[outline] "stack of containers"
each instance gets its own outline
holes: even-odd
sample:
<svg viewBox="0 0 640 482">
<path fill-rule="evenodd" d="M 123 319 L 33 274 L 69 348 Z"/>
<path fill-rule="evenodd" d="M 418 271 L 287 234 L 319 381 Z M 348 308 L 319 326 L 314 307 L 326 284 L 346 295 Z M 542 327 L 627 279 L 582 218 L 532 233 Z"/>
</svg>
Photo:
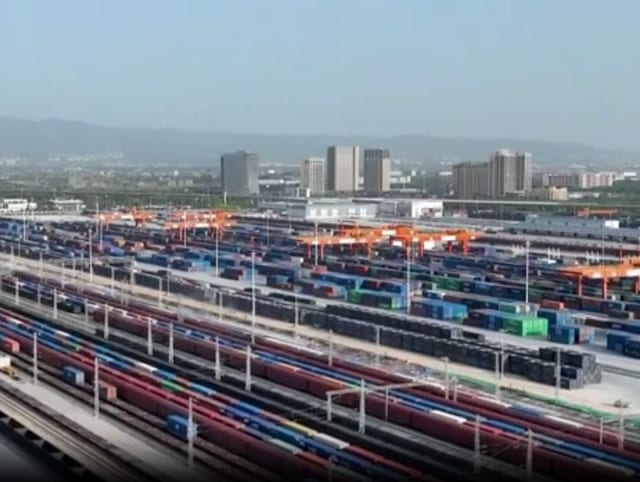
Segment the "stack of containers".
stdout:
<svg viewBox="0 0 640 482">
<path fill-rule="evenodd" d="M 538 317 L 545 318 L 548 322 L 548 339 L 553 342 L 567 344 L 586 344 L 593 343 L 595 339 L 595 329 L 591 327 L 586 326 L 569 311 L 567 310 L 555 310 L 547 308 L 542 308 L 538 310 Z"/>
<path fill-rule="evenodd" d="M 327 273 L 314 272 L 310 274 L 312 279 L 324 282 L 328 282 L 334 284 L 339 285 L 343 287 L 347 290 L 355 290 L 359 289 L 362 283 L 363 279 L 360 277 L 345 274 Z"/>
<path fill-rule="evenodd" d="M 548 324 L 546 319 L 533 316 L 508 313 L 496 310 L 489 310 L 483 309 L 470 312 L 465 324 L 471 326 L 477 326 L 492 330 L 504 330 L 508 333 L 520 336 L 548 336 Z"/>
<path fill-rule="evenodd" d="M 260 262 L 255 262 L 255 268 L 258 274 L 266 276 L 273 275 L 282 275 L 292 279 L 300 279 L 301 267 L 297 264 L 276 264 Z M 251 259 L 241 261 L 240 265 L 251 268 Z"/>
<path fill-rule="evenodd" d="M 419 298 L 412 300 L 411 313 L 416 316 L 421 316 L 448 321 L 461 321 L 467 317 L 467 309 L 465 305 L 453 303 L 431 298 Z"/>
<path fill-rule="evenodd" d="M 210 267 L 209 261 L 192 259 L 175 258 L 171 262 L 171 268 L 183 271 L 191 272 L 202 271 L 207 271 Z"/>
<path fill-rule="evenodd" d="M 292 285 L 289 278 L 283 275 L 267 275 L 266 282 L 267 286 L 280 289 L 287 290 L 292 290 Z"/>
<path fill-rule="evenodd" d="M 170 255 L 161 253 L 156 253 L 152 254 L 150 259 L 148 262 L 155 265 L 165 267 L 169 267 L 172 259 Z"/>
<path fill-rule="evenodd" d="M 318 297 L 330 299 L 344 299 L 346 295 L 346 287 L 333 283 L 321 281 L 317 281 L 313 290 L 313 295 Z"/>
<path fill-rule="evenodd" d="M 632 338 L 632 336 L 625 333 L 611 332 L 607 334 L 607 342 L 606 346 L 608 351 L 613 351 L 620 354 L 624 354 L 626 342 Z"/>
<path fill-rule="evenodd" d="M 252 277 L 252 271 L 250 268 L 240 267 L 235 268 L 233 267 L 224 268 L 220 276 L 224 278 L 239 281 L 250 281 Z"/>
<path fill-rule="evenodd" d="M 347 300 L 352 303 L 356 303 L 361 305 L 366 306 L 384 309 L 406 309 L 406 295 L 380 291 L 366 290 L 349 290 L 347 294 Z"/>
<path fill-rule="evenodd" d="M 624 346 L 623 354 L 628 357 L 640 359 L 640 337 L 632 337 L 627 339 Z"/>
</svg>

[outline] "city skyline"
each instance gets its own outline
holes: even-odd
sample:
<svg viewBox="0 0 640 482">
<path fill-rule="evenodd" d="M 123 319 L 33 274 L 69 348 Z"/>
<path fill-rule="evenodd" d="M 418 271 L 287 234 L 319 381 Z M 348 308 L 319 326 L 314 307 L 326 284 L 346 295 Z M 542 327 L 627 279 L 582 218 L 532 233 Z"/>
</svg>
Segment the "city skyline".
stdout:
<svg viewBox="0 0 640 482">
<path fill-rule="evenodd" d="M 640 123 L 640 107 L 636 90 L 640 74 L 635 45 L 640 44 L 634 20 L 640 12 L 639 2 L 622 0 L 609 9 L 597 0 L 542 1 L 509 3 L 502 0 L 487 2 L 372 1 L 274 2 L 190 2 L 188 7 L 168 1 L 126 3 L 115 0 L 98 11 L 85 2 L 65 0 L 51 4 L 27 0 L 10 4 L 3 9 L 6 40 L 0 49 L 7 68 L 0 85 L 5 94 L 0 114 L 34 119 L 51 118 L 73 119 L 118 127 L 173 127 L 230 132 L 281 133 L 390 136 L 415 133 L 446 137 L 507 138 L 575 142 L 640 150 L 634 127 Z M 449 36 L 451 29 L 463 27 L 465 35 Z M 259 70 L 261 89 L 255 89 L 255 73 Z M 251 25 L 238 36 L 235 25 Z M 147 21 L 150 4 L 154 12 L 153 22 Z M 381 26 L 394 35 L 379 35 Z M 369 115 L 374 104 L 377 115 Z"/>
</svg>

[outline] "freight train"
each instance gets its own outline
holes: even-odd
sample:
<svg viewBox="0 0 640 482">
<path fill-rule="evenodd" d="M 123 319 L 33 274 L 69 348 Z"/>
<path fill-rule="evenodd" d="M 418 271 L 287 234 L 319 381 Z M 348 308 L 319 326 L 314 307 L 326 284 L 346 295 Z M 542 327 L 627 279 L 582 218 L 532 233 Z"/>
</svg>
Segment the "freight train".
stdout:
<svg viewBox="0 0 640 482">
<path fill-rule="evenodd" d="M 468 423 L 474 418 L 476 414 L 488 414 L 492 419 L 488 420 L 488 423 L 484 424 L 483 438 L 485 436 L 484 431 L 490 430 L 494 436 L 497 430 L 502 437 L 507 436 L 522 437 L 522 434 L 525 429 L 523 425 L 513 424 L 514 419 L 498 417 L 490 411 L 507 412 L 512 416 L 519 411 L 521 413 L 520 417 L 526 420 L 531 420 L 535 421 L 539 424 L 556 426 L 562 430 L 581 434 L 583 437 L 588 434 L 587 438 L 592 439 L 599 436 L 598 431 L 588 427 L 577 426 L 568 421 L 542 416 L 538 413 L 532 413 L 530 409 L 519 407 L 511 407 L 507 404 L 496 408 L 496 401 L 486 403 L 482 400 L 471 400 L 476 404 L 484 405 L 490 407 L 490 410 L 483 412 L 477 409 L 471 412 L 466 411 L 463 409 L 452 407 L 452 404 L 446 405 L 441 401 L 438 405 L 434 397 L 425 399 L 426 395 L 417 390 L 417 394 L 421 396 L 418 399 L 394 393 L 391 408 L 389 412 L 391 420 L 402 423 L 402 419 L 410 424 L 419 420 L 423 417 L 426 410 L 430 410 L 436 413 L 430 414 L 432 419 L 429 423 L 419 422 L 414 428 L 422 429 L 427 433 L 432 432 L 437 424 L 442 422 L 443 415 L 448 417 L 447 423 L 456 423 L 464 426 L 466 423 L 467 435 L 471 435 L 471 440 L 467 437 L 465 441 L 467 445 L 472 440 L 473 434 L 472 423 Z M 201 354 L 209 359 L 211 358 L 213 349 L 211 345 L 212 335 L 194 330 L 191 327 L 185 331 L 181 331 L 176 327 L 177 332 L 175 343 L 177 348 L 186 351 L 190 351 L 197 354 Z M 593 458 L 592 463 L 598 463 L 593 460 L 599 460 L 604 463 L 611 463 L 616 460 L 616 455 L 610 455 L 614 459 L 606 459 L 607 455 L 602 455 L 604 449 L 593 444 L 585 446 L 583 441 L 574 439 L 564 440 L 561 438 L 553 438 L 555 447 L 564 443 L 563 450 L 575 451 L 574 455 L 579 457 L 582 461 L 587 461 Z M 254 354 L 255 357 L 260 357 L 267 358 L 271 356 L 271 361 L 279 364 L 292 363 L 300 371 L 304 371 L 325 377 L 332 372 L 318 367 L 317 360 L 315 364 L 310 364 L 309 361 L 299 361 L 299 359 L 304 357 L 297 356 L 298 361 L 291 359 L 293 355 L 287 354 L 287 350 L 280 350 L 280 354 L 276 354 L 278 352 L 271 347 L 266 355 L 260 352 Z M 126 331 L 132 331 L 138 334 L 146 334 L 147 323 L 141 321 L 139 316 L 148 319 L 148 315 L 132 316 L 129 320 L 125 320 L 130 324 L 127 330 L 122 319 L 126 318 L 121 309 L 110 313 L 110 323 L 116 323 L 118 328 Z M 346 375 L 339 372 L 332 375 L 334 379 L 340 380 L 344 383 L 352 384 L 361 378 L 366 378 L 371 379 L 371 376 L 363 377 L 361 373 L 352 373 L 350 376 L 348 370 Z M 236 362 L 233 361 L 234 357 L 233 353 L 228 354 L 231 366 L 236 365 L 242 366 L 244 363 L 243 354 L 244 350 L 239 347 L 235 347 L 236 357 Z M 154 329 L 156 335 L 161 334 L 164 330 L 166 335 L 166 327 L 158 323 L 165 323 L 156 319 L 154 322 Z M 548 451 L 553 449 L 548 449 L 542 442 L 543 447 L 536 448 L 542 453 L 536 455 L 536 460 L 545 460 L 545 455 L 548 455 Z M 262 374 L 259 359 L 254 359 L 252 365 L 252 371 L 258 375 Z M 367 397 L 367 406 L 375 407 L 370 411 L 376 410 L 375 397 Z M 191 343 L 192 345 L 191 351 L 185 345 L 183 338 L 188 338 L 192 337 Z M 608 434 L 605 437 L 606 443 L 615 444 L 615 438 Z M 301 389 L 306 392 L 305 385 L 301 385 L 298 379 L 296 388 Z M 546 436 L 557 437 L 559 434 L 557 430 L 548 435 L 548 428 Z M 442 387 L 430 387 L 434 389 L 442 396 Z M 452 427 L 440 428 L 444 432 L 452 432 Z M 221 344 L 222 344 L 226 350 L 229 346 L 226 338 Z M 321 396 L 323 389 L 326 393 L 327 388 L 325 387 L 320 389 L 316 396 Z M 384 410 L 384 406 L 381 407 L 378 399 L 377 412 Z M 97 314 L 98 321 L 104 320 L 104 315 Z M 538 433 L 539 426 L 533 426 L 533 424 L 528 424 Z M 294 385 L 290 380 L 294 376 L 290 374 L 288 386 Z M 465 402 L 463 393 L 459 398 L 459 402 Z M 286 385 L 287 380 L 281 380 L 282 384 Z M 464 439 L 465 437 L 459 434 L 455 436 Z M 557 467 L 553 467 L 554 472 L 560 469 Z M 246 346 L 246 341 L 240 347 Z M 384 380 L 374 380 L 381 383 Z M 265 371 L 268 371 L 270 367 L 266 367 Z M 599 458 L 593 454 L 600 454 Z M 300 377 L 305 373 L 299 373 Z M 400 409 L 396 412 L 396 406 Z M 541 429 L 539 433 L 545 433 Z M 347 368 L 354 368 L 347 365 Z M 280 357 L 274 359 L 273 356 Z M 166 336 L 163 341 L 166 342 Z M 319 373 L 318 370 L 324 370 Z M 357 378 L 352 377 L 355 374 Z M 524 410 L 525 414 L 521 414 Z M 459 430 L 463 430 L 462 426 Z"/>
<path fill-rule="evenodd" d="M 100 363 L 100 378 L 117 387 L 120 396 L 152 413 L 167 416 L 165 404 L 175 409 L 171 414 L 183 414 L 188 398 L 193 399 L 195 420 L 204 428 L 201 437 L 213 441 L 226 431 L 235 430 L 237 439 L 239 434 L 249 436 L 263 444 L 254 445 L 262 452 L 253 456 L 258 463 L 264 463 L 267 456 L 278 456 L 278 451 L 271 450 L 276 447 L 295 455 L 295 459 L 281 455 L 269 463 L 271 469 L 282 469 L 281 463 L 293 463 L 292 470 L 307 476 L 321 474 L 317 466 L 310 470 L 301 461 L 312 461 L 321 468 L 327 466 L 327 460 L 336 465 L 336 477 L 340 480 L 340 467 L 344 467 L 346 480 L 358 480 L 358 473 L 374 480 L 410 480 L 433 481 L 434 479 L 423 476 L 417 471 L 353 445 L 301 425 L 252 405 L 216 392 L 212 388 L 180 378 L 173 374 L 119 354 L 104 346 L 95 344 L 60 330 L 53 329 L 44 323 L 26 319 L 6 310 L 0 310 L 0 333 L 15 338 L 27 350 L 35 332 L 38 336 L 39 356 L 58 367 L 61 361 L 70 361 L 65 367 L 71 366 L 83 371 L 88 378 L 93 370 L 93 359 L 97 357 Z M 142 389 L 157 397 L 152 401 L 146 401 L 136 389 Z M 235 443 L 225 438 L 225 448 L 237 447 L 241 453 L 240 442 Z"/>
</svg>

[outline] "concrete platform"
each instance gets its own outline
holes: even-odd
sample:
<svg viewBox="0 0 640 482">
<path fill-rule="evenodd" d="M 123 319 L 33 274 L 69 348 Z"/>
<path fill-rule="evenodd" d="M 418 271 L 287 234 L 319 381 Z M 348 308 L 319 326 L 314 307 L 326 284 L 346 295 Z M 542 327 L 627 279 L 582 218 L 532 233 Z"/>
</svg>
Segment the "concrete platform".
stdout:
<svg viewBox="0 0 640 482">
<path fill-rule="evenodd" d="M 139 461 L 141 468 L 159 480 L 171 480 L 177 482 L 185 480 L 207 480 L 207 476 L 196 469 L 189 469 L 186 465 L 186 459 L 177 458 L 176 454 L 164 449 L 156 442 L 143 437 L 114 420 L 106 417 L 94 417 L 92 409 L 81 403 L 41 383 L 35 385 L 30 379 L 14 380 L 5 377 L 3 379 L 39 401 L 67 416 L 87 429 L 115 445 L 127 451 L 131 456 Z"/>
<path fill-rule="evenodd" d="M 561 390 L 560 397 L 565 401 L 589 406 L 595 409 L 606 411 L 614 411 L 613 402 L 621 398 L 631 403 L 632 410 L 636 411 L 635 407 L 640 407 L 640 379 L 619 375 L 604 373 L 603 383 L 575 391 Z M 443 362 L 432 357 L 388 347 L 379 348 L 390 357 L 397 360 L 388 367 L 392 370 L 400 364 L 409 363 L 437 370 L 443 370 Z M 546 397 L 554 397 L 555 388 L 508 375 L 502 382 L 502 386 Z M 561 346 L 546 341 L 522 338 L 478 329 L 469 329 L 483 333 L 491 340 L 496 341 L 503 339 L 505 343 L 536 348 L 542 346 Z M 175 275 L 241 290 L 251 284 L 215 277 L 207 273 L 189 273 L 173 270 Z M 461 364 L 449 363 L 450 376 L 460 375 L 495 383 L 496 379 L 492 372 Z M 183 306 L 205 314 L 213 321 L 217 319 L 218 308 L 210 303 L 201 302 L 177 295 L 169 295 L 169 299 L 180 302 Z M 332 338 L 333 344 L 374 354 L 378 348 L 372 343 L 334 334 Z M 636 360 L 606 353 L 598 353 L 599 362 L 627 369 L 640 369 L 640 363 Z M 328 337 L 328 332 L 304 326 L 299 326 L 299 336 L 325 344 Z M 271 319 L 256 317 L 257 323 L 263 327 L 293 332 L 292 324 Z M 134 285 L 133 292 L 157 300 L 157 290 Z M 238 316 L 249 326 L 250 314 L 224 309 L 223 314 Z M 110 279 L 94 276 L 93 284 L 107 288 L 111 283 Z M 153 265 L 138 264 L 140 268 L 151 271 L 163 269 Z M 37 267 L 39 263 L 26 260 L 19 260 L 20 265 Z M 260 291 L 291 293 L 260 286 Z M 76 272 L 78 279 L 88 280 L 88 274 Z M 584 347 L 570 347 L 582 351 L 595 352 Z M 56 269 L 50 276 L 60 276 L 60 272 Z M 131 286 L 124 284 L 125 291 L 129 291 Z M 168 298 L 164 293 L 163 300 Z"/>
</svg>

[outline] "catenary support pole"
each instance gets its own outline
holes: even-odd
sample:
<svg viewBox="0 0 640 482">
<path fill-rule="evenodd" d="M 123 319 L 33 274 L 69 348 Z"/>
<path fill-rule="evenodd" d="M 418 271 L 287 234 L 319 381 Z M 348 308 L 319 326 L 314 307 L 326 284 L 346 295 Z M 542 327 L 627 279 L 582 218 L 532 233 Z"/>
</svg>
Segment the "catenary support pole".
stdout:
<svg viewBox="0 0 640 482">
<path fill-rule="evenodd" d="M 188 456 L 187 465 L 190 469 L 193 465 L 194 457 L 194 440 L 196 435 L 196 431 L 194 426 L 193 407 L 193 398 L 189 396 L 188 403 Z"/>
<path fill-rule="evenodd" d="M 94 358 L 94 378 L 93 382 L 94 388 L 94 416 L 98 417 L 100 413 L 100 393 L 99 386 L 100 388 L 99 379 L 99 360 L 96 355 Z"/>
<path fill-rule="evenodd" d="M 473 460 L 474 470 L 476 474 L 480 473 L 481 467 L 481 456 L 480 433 L 480 416 L 476 415 L 474 427 L 474 458 Z"/>
<path fill-rule="evenodd" d="M 220 337 L 216 336 L 215 341 L 215 379 L 218 381 L 222 380 L 221 379 L 221 368 L 220 351 L 219 338 Z"/>
<path fill-rule="evenodd" d="M 53 292 L 53 308 L 52 306 L 53 312 L 53 320 L 57 319 L 58 315 L 58 294 L 56 289 L 54 287 Z"/>
<path fill-rule="evenodd" d="M 361 387 L 359 405 L 359 433 L 364 434 L 366 430 L 366 396 L 365 381 L 363 378 L 361 381 Z"/>
<path fill-rule="evenodd" d="M 147 354 L 150 356 L 154 355 L 153 354 L 153 338 L 152 325 L 151 320 L 148 320 L 147 325 Z"/>
<path fill-rule="evenodd" d="M 252 359 L 251 351 L 251 345 L 247 345 L 246 354 L 246 358 L 245 381 L 245 390 L 250 391 L 251 391 L 251 357 Z"/>
<path fill-rule="evenodd" d="M 251 252 L 251 264 L 252 268 L 251 273 L 252 302 L 251 323 L 251 343 L 253 344 L 255 343 L 256 307 L 256 295 L 255 272 L 255 252 Z"/>
<path fill-rule="evenodd" d="M 169 363 L 173 363 L 174 361 L 174 326 L 172 321 L 170 321 L 169 326 L 169 344 L 168 359 Z"/>
<path fill-rule="evenodd" d="M 526 463 L 525 462 L 526 474 L 527 480 L 532 480 L 533 476 L 533 433 L 531 429 L 528 430 L 527 444 Z"/>
<path fill-rule="evenodd" d="M 106 304 L 104 304 L 104 324 L 103 335 L 104 339 L 109 339 L 109 306 Z"/>
<path fill-rule="evenodd" d="M 33 366 L 33 380 L 34 384 L 38 384 L 38 336 L 37 332 L 33 332 L 33 346 L 32 350 L 33 362 L 32 360 Z"/>
</svg>

